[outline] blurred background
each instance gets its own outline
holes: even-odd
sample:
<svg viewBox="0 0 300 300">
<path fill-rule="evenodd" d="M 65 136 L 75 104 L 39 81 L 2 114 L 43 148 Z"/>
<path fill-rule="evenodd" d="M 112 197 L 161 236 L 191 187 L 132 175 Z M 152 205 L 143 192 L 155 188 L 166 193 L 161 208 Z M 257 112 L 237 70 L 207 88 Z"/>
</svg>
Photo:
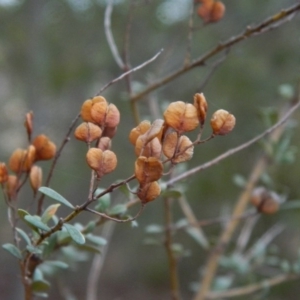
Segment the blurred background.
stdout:
<svg viewBox="0 0 300 300">
<path fill-rule="evenodd" d="M 123 73 L 114 60 L 106 40 L 104 29 L 105 0 L 0 0 L 0 161 L 7 161 L 14 148 L 27 146 L 24 124 L 25 113 L 32 110 L 34 114 L 34 135 L 45 133 L 59 146 L 83 101 L 94 95 L 108 82 Z M 213 75 L 203 89 L 209 105 L 209 116 L 217 109 L 226 109 L 236 116 L 237 126 L 229 136 L 217 138 L 196 148 L 194 158 L 183 167 L 187 169 L 203 163 L 255 136 L 267 128 L 266 120 L 286 103 L 300 82 L 300 17 L 296 17 L 274 30 L 242 42 L 232 48 L 226 59 Z M 125 36 L 128 19 L 132 18 L 129 42 L 129 58 L 132 68 L 149 59 L 164 47 L 164 52 L 151 64 L 132 75 L 133 93 L 141 91 L 149 84 L 182 67 L 187 47 L 188 17 L 192 0 L 141 0 L 137 1 L 115 0 L 111 21 L 114 38 L 120 54 L 124 55 Z M 149 237 L 145 230 L 151 224 L 164 224 L 163 201 L 158 199 L 146 207 L 135 228 L 127 224 L 116 224 L 113 229 L 98 284 L 99 299 L 169 299 L 169 283 L 167 259 L 163 245 L 146 245 L 144 241 Z M 199 220 L 229 215 L 241 190 L 241 181 L 249 175 L 250 169 L 263 151 L 259 143 L 188 179 L 184 187 L 188 201 Z M 247 25 L 255 24 L 298 1 L 287 0 L 224 1 L 226 12 L 224 19 L 217 23 L 201 28 L 202 21 L 195 15 L 194 25 L 200 28 L 194 32 L 191 56 L 197 58 L 220 42 L 243 31 Z M 84 202 L 88 193 L 90 172 L 85 162 L 86 145 L 72 138 L 65 148 L 57 166 L 51 186 L 75 205 Z M 113 141 L 112 149 L 118 156 L 119 164 L 115 172 L 106 176 L 100 185 L 106 187 L 117 179 L 125 179 L 133 173 L 135 157 L 133 147 L 128 140 L 128 134 L 135 125 L 131 110 L 125 81 L 120 81 L 102 94 L 121 111 L 121 124 Z M 300 241 L 299 230 L 299 209 L 281 211 L 273 216 L 260 217 L 255 224 L 249 243 L 250 248 L 262 235 L 275 225 L 283 226 L 284 230 L 273 238 L 269 246 L 279 266 L 297 261 Z M 162 116 L 163 109 L 172 101 L 181 100 L 190 102 L 211 69 L 214 59 L 207 66 L 194 69 L 143 98 L 139 103 L 141 118 L 151 120 Z M 83 257 L 81 261 L 47 279 L 52 283 L 49 299 L 86 299 L 87 282 L 93 256 Z M 299 172 L 299 155 L 295 152 L 300 142 L 296 127 L 290 135 L 294 157 L 269 169 L 264 182 L 291 202 L 300 199 Z M 180 280 L 183 299 L 191 299 L 194 285 L 198 282 L 202 267 L 209 253 L 191 237 L 181 231 L 174 239 L 186 250 L 179 263 Z M 0 299 L 22 299 L 22 290 L 17 262 L 10 254 L 1 249 Z M 236 299 L 299 299 L 300 287 L 296 280 L 263 292 Z M 12 242 L 11 229 L 7 220 L 7 210 L 1 193 L 0 243 Z M 230 280 L 229 272 L 241 272 L 241 285 L 259 281 L 262 275 L 248 269 L 243 270 L 223 269 L 225 286 Z M 203 229 L 213 246 L 224 225 L 216 224 Z M 175 221 L 183 217 L 178 205 L 174 203 Z M 94 217 L 84 213 L 78 220 L 85 222 Z M 42 163 L 45 174 L 50 163 Z M 206 126 L 204 136 L 210 135 L 210 128 Z M 23 197 L 32 197 L 29 188 Z M 296 125 L 300 112 L 293 115 Z M 118 202 L 127 202 L 119 194 Z M 277 266 L 272 272 L 279 273 Z"/>
</svg>

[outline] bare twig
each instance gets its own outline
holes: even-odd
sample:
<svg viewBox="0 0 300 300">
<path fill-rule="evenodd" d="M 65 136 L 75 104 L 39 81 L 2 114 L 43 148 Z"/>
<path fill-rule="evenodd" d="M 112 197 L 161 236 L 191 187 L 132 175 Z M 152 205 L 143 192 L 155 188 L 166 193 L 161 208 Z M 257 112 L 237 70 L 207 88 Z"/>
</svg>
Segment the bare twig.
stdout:
<svg viewBox="0 0 300 300">
<path fill-rule="evenodd" d="M 119 54 L 118 50 L 113 37 L 111 29 L 111 17 L 113 9 L 113 4 L 114 0 L 109 0 L 106 7 L 104 21 L 105 34 L 106 34 L 107 41 L 114 59 L 119 67 L 123 70 L 125 67 L 125 65 Z"/>
<path fill-rule="evenodd" d="M 247 148 L 275 130 L 286 122 L 289 117 L 299 108 L 300 104 L 300 102 L 297 102 L 293 107 L 289 109 L 283 117 L 275 124 L 262 133 L 250 140 L 246 142 L 235 148 L 233 148 L 224 153 L 220 155 L 214 159 L 190 170 L 178 176 L 173 178 L 166 182 L 167 185 L 172 185 L 177 182 L 181 180 L 185 179 L 198 172 L 208 168 L 218 163 L 224 159 L 238 152 Z"/>
<path fill-rule="evenodd" d="M 261 281 L 258 283 L 239 288 L 235 288 L 230 290 L 219 292 L 210 292 L 205 298 L 205 299 L 210 300 L 223 299 L 228 298 L 239 297 L 251 294 L 264 289 L 267 288 L 280 284 L 287 281 L 294 280 L 299 278 L 299 276 L 294 274 L 283 274 L 272 278 Z"/>
<path fill-rule="evenodd" d="M 175 71 L 171 74 L 161 79 L 149 86 L 143 91 L 131 97 L 131 101 L 137 101 L 141 100 L 144 96 L 184 74 L 190 70 L 194 68 L 205 64 L 207 60 L 219 53 L 244 40 L 251 37 L 256 36 L 269 30 L 274 29 L 274 25 L 282 24 L 281 21 L 290 21 L 291 17 L 295 16 L 295 12 L 300 11 L 300 4 L 298 3 L 289 8 L 282 10 L 274 15 L 268 18 L 264 21 L 257 25 L 252 27 L 248 26 L 244 31 L 236 36 L 230 38 L 224 42 L 219 44 L 188 65 L 181 68 Z"/>
<path fill-rule="evenodd" d="M 152 62 L 157 59 L 158 56 L 162 53 L 163 49 L 162 49 L 150 59 L 144 62 L 140 65 L 124 73 L 120 76 L 106 84 L 105 86 L 100 89 L 100 91 L 95 95 L 100 95 L 103 91 L 113 84 L 121 80 L 130 74 L 139 70 L 146 66 Z"/>
</svg>

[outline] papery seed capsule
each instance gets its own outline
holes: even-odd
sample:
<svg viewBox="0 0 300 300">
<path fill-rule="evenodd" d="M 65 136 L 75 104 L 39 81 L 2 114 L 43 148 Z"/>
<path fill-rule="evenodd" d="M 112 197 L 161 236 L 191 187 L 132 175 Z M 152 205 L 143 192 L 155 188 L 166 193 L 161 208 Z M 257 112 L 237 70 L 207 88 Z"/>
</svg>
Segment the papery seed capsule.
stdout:
<svg viewBox="0 0 300 300">
<path fill-rule="evenodd" d="M 93 122 L 101 126 L 104 124 L 106 117 L 107 110 L 108 106 L 107 102 L 101 101 L 102 102 L 98 102 L 92 105 L 91 110 L 91 116 L 93 120 Z"/>
<path fill-rule="evenodd" d="M 34 194 L 36 194 L 37 190 L 41 187 L 42 181 L 42 171 L 41 167 L 35 165 L 31 168 L 29 177 L 30 181 L 30 184 L 33 190 Z"/>
<path fill-rule="evenodd" d="M 103 102 L 107 103 L 106 99 L 104 97 L 100 96 L 97 96 L 91 99 L 86 100 L 82 105 L 81 110 L 81 114 L 80 112 L 82 119 L 86 122 L 90 122 L 94 123 L 95 122 L 91 115 L 91 109 L 94 104 L 99 102 Z"/>
<path fill-rule="evenodd" d="M 105 127 L 115 128 L 119 124 L 120 120 L 120 113 L 118 109 L 115 105 L 111 103 L 111 104 L 108 105 L 105 120 Z"/>
<path fill-rule="evenodd" d="M 160 195 L 161 191 L 161 189 L 157 181 L 155 181 L 142 186 L 138 189 L 137 195 L 141 201 L 141 202 L 145 204 L 154 200 Z"/>
<path fill-rule="evenodd" d="M 259 212 L 267 214 L 272 214 L 276 213 L 279 209 L 280 203 L 280 197 L 275 192 L 271 191 L 269 191 L 263 187 L 259 187 L 254 189 L 250 199 L 250 202 L 256 207 Z"/>
<path fill-rule="evenodd" d="M 207 111 L 208 107 L 207 102 L 203 93 L 198 93 L 194 95 L 194 106 L 196 107 L 197 111 L 198 119 L 201 125 L 204 125 L 206 118 Z"/>
<path fill-rule="evenodd" d="M 22 172 L 26 172 L 30 171 L 30 169 L 35 159 L 36 154 L 36 150 L 34 146 L 30 145 L 27 150 L 18 148 L 12 154 L 9 160 L 9 168 L 14 172 L 18 174 L 18 173 Z"/>
<path fill-rule="evenodd" d="M 181 132 L 186 132 L 194 130 L 199 124 L 199 122 L 197 114 L 197 110 L 194 105 L 193 105 L 189 103 L 185 103 L 182 101 L 175 101 L 177 102 L 172 102 L 167 108 L 164 113 L 164 118 L 167 125 L 171 127 L 178 132 L 183 133 Z"/>
<path fill-rule="evenodd" d="M 232 131 L 235 125 L 236 121 L 235 117 L 227 111 L 222 109 L 220 109 L 215 112 L 212 117 L 210 122 L 213 132 L 213 134 L 218 135 L 225 135 Z"/>
<path fill-rule="evenodd" d="M 135 175 L 140 184 L 143 185 L 157 180 L 160 179 L 163 173 L 163 166 L 161 162 L 158 158 L 153 157 L 149 157 L 139 156 L 136 161 L 135 164 Z"/>
<path fill-rule="evenodd" d="M 74 133 L 75 138 L 82 141 L 89 143 L 97 139 L 101 136 L 102 132 L 101 128 L 97 125 L 90 122 L 83 122 L 85 123 L 81 123 L 76 129 Z"/>
<path fill-rule="evenodd" d="M 4 183 L 7 182 L 8 178 L 8 171 L 5 163 L 1 162 L 0 163 L 0 183 Z"/>
<path fill-rule="evenodd" d="M 28 141 L 29 140 L 31 139 L 31 135 L 33 130 L 33 112 L 31 111 L 26 114 L 25 119 L 24 125 L 26 129 L 28 137 Z"/>
<path fill-rule="evenodd" d="M 108 137 L 101 137 L 101 138 L 98 143 L 97 147 L 103 151 L 108 150 L 111 148 L 111 139 Z"/>
<path fill-rule="evenodd" d="M 151 123 L 148 121 L 142 121 L 138 126 L 132 129 L 129 135 L 129 139 L 132 144 L 135 145 L 138 137 L 143 134 L 151 127 Z"/>
<path fill-rule="evenodd" d="M 16 193 L 19 186 L 19 181 L 17 176 L 15 175 L 9 175 L 6 184 L 6 193 L 9 199 L 11 200 L 15 198 L 16 197 Z"/>
<path fill-rule="evenodd" d="M 54 157 L 56 152 L 56 146 L 46 135 L 42 134 L 36 137 L 32 143 L 36 149 L 36 152 L 35 161 L 42 160 L 48 160 Z"/>
<path fill-rule="evenodd" d="M 220 1 L 216 1 L 213 6 L 211 12 L 210 18 L 210 22 L 217 22 L 222 19 L 225 13 L 225 5 Z"/>
<path fill-rule="evenodd" d="M 145 145 L 143 139 L 141 139 L 141 135 L 137 140 L 135 146 L 135 154 L 138 156 L 143 155 L 141 156 L 150 157 L 154 157 L 159 158 L 161 154 L 162 146 L 158 138 L 155 138 L 153 139 Z"/>
</svg>

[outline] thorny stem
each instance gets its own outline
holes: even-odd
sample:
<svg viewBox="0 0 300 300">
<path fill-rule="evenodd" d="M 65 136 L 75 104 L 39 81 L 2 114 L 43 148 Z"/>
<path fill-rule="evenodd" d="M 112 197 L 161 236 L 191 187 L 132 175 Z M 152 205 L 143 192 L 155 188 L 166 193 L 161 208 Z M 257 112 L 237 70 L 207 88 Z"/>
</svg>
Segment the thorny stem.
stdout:
<svg viewBox="0 0 300 300">
<path fill-rule="evenodd" d="M 229 39 L 224 42 L 219 44 L 195 60 L 191 63 L 175 71 L 171 74 L 163 78 L 149 86 L 143 91 L 131 97 L 131 101 L 138 101 L 151 92 L 166 84 L 170 82 L 194 68 L 205 64 L 207 60 L 221 52 L 242 41 L 246 39 L 251 37 L 256 36 L 269 30 L 274 29 L 274 26 L 278 25 L 280 21 L 287 21 L 291 19 L 286 18 L 290 16 L 293 17 L 294 13 L 300 10 L 300 5 L 299 3 L 291 7 L 283 10 L 268 18 L 264 21 L 257 25 L 252 27 L 248 26 L 243 32 L 234 37 L 230 37 Z"/>
</svg>

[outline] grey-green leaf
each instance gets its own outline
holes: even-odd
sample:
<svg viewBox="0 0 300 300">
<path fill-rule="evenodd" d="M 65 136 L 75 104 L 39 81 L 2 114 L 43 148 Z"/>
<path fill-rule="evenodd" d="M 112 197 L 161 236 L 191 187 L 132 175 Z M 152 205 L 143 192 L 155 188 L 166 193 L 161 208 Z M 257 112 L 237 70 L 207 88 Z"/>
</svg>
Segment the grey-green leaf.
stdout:
<svg viewBox="0 0 300 300">
<path fill-rule="evenodd" d="M 109 214 L 112 215 L 118 215 L 126 212 L 127 210 L 127 206 L 124 204 L 118 204 L 113 207 L 111 208 L 113 209 L 109 210 Z"/>
<path fill-rule="evenodd" d="M 75 227 L 72 225 L 65 223 L 63 226 L 68 232 L 70 236 L 76 243 L 80 244 L 84 244 L 85 242 L 85 238 L 81 232 Z"/>
<path fill-rule="evenodd" d="M 88 234 L 86 237 L 87 240 L 96 244 L 100 246 L 103 246 L 107 244 L 107 243 L 106 239 L 102 238 L 102 237 L 91 234 Z"/>
<path fill-rule="evenodd" d="M 72 209 L 74 209 L 74 206 L 66 199 L 61 195 L 52 189 L 48 187 L 40 187 L 39 189 L 39 193 L 40 192 L 51 198 Z"/>
<path fill-rule="evenodd" d="M 31 241 L 27 234 L 22 229 L 18 228 L 16 228 L 16 231 L 20 234 L 27 244 L 27 245 L 31 245 Z"/>
<path fill-rule="evenodd" d="M 50 231 L 50 228 L 40 220 L 40 218 L 36 216 L 26 215 L 24 218 L 25 220 L 35 227 L 42 230 L 46 231 Z"/>
<path fill-rule="evenodd" d="M 3 243 L 2 248 L 3 248 L 8 251 L 8 252 L 14 256 L 19 259 L 22 259 L 22 256 L 20 251 L 15 245 L 8 243 L 4 244 Z"/>
</svg>

